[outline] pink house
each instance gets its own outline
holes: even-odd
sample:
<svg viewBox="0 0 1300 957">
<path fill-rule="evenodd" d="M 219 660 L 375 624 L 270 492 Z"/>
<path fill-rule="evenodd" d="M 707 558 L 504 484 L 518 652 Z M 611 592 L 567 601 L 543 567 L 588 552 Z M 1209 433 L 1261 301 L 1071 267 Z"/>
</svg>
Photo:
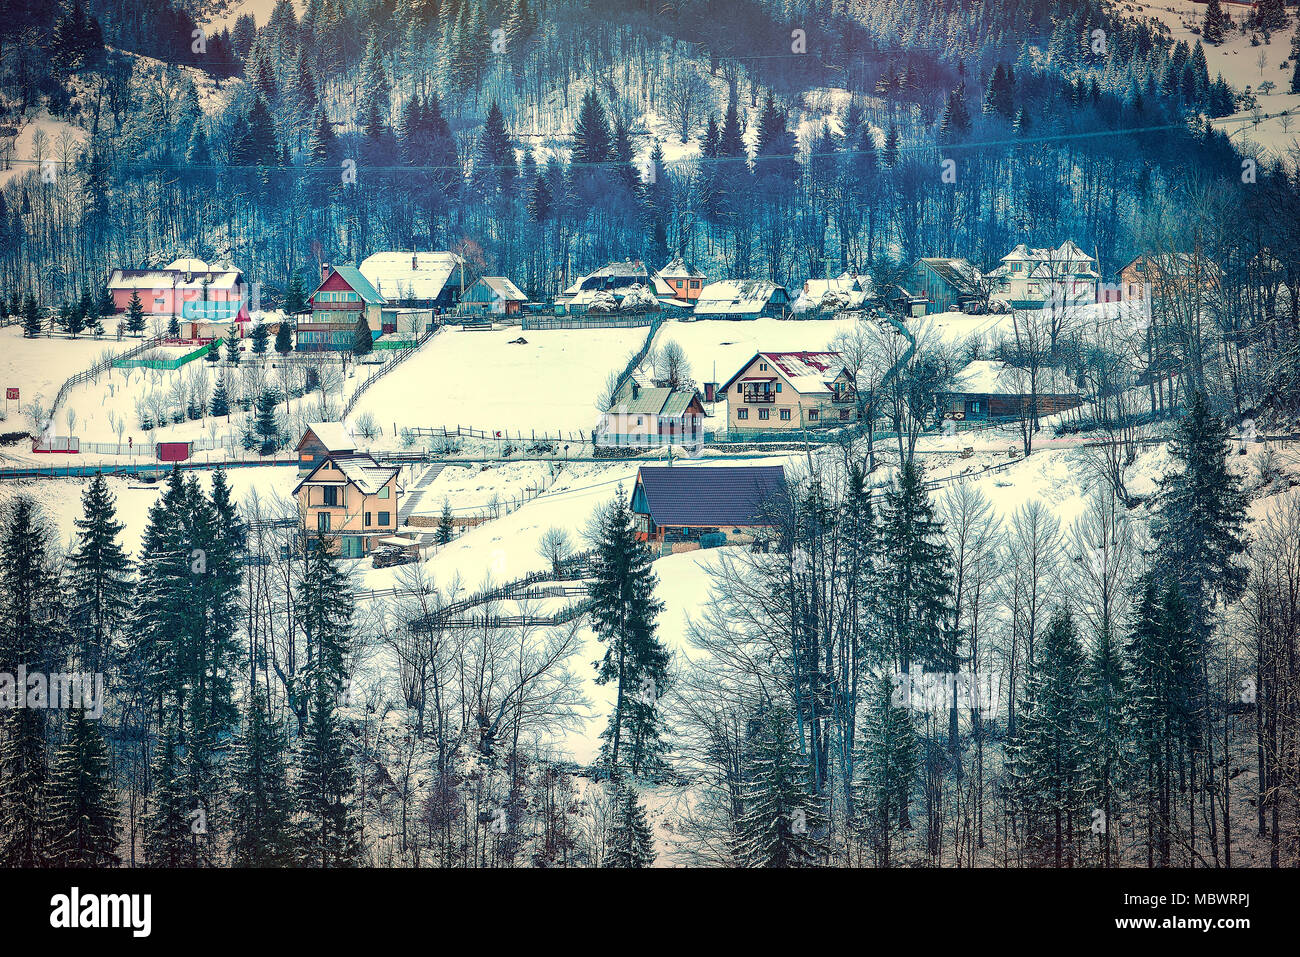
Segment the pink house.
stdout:
<svg viewBox="0 0 1300 957">
<path fill-rule="evenodd" d="M 157 269 L 116 269 L 109 278 L 108 286 L 117 313 L 126 312 L 134 295 L 138 295 L 146 316 L 176 317 L 180 321 L 182 339 L 196 341 L 210 340 L 230 333 L 232 322 L 234 334 L 241 338 L 245 336 L 250 324 L 242 271 L 229 264 L 209 264 L 200 259 L 183 258 Z"/>
</svg>

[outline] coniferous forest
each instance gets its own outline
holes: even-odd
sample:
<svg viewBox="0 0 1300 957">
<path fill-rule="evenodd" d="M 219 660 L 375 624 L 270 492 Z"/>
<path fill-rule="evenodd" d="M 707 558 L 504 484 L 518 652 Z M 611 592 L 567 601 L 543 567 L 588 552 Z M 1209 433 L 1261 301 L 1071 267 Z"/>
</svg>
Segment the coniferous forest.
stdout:
<svg viewBox="0 0 1300 957">
<path fill-rule="evenodd" d="M 1248 135 L 1300 108 L 1300 20 L 1293 5 L 1180 4 L 1186 36 L 1143 4 L 1089 0 L 139 0 L 0 0 L 0 312 L 21 368 L 25 347 L 145 336 L 147 302 L 114 303 L 108 276 L 185 257 L 237 263 L 251 286 L 249 343 L 217 341 L 190 371 L 198 391 L 64 460 L 42 435 L 79 435 L 64 383 L 88 362 L 61 358 L 41 401 L 24 393 L 0 426 L 0 860 L 8 868 L 409 868 L 1288 869 L 1300 864 L 1300 145 Z M 784 478 L 739 546 L 713 521 L 688 571 L 637 468 L 676 462 L 616 457 L 517 430 L 428 434 L 396 414 L 351 415 L 372 363 L 400 375 L 388 328 L 356 324 L 334 370 L 303 356 L 313 292 L 336 266 L 388 250 L 454 252 L 465 281 L 509 276 L 530 307 L 507 349 L 536 346 L 569 288 L 607 263 L 690 264 L 712 282 L 764 281 L 791 291 L 844 274 L 879 292 L 877 308 L 784 356 L 832 349 L 848 384 L 839 431 L 723 444 L 715 465 L 783 466 Z M 398 468 L 394 527 L 427 512 L 418 560 L 380 572 L 295 505 L 296 479 L 257 485 L 252 466 L 307 470 L 299 436 L 314 422 L 339 423 L 373 458 L 352 479 Z M 710 442 L 739 388 L 690 353 L 688 319 L 648 318 L 644 349 L 599 356 L 614 373 L 590 420 L 643 391 L 708 393 Z M 1068 237 L 1096 267 L 1094 299 L 996 310 L 989 282 L 1008 249 L 1055 247 Z M 907 312 L 918 262 L 963 258 L 983 270 L 963 307 Z M 147 451 L 189 421 L 211 423 L 207 460 L 163 464 L 121 471 L 123 436 Z M 994 364 L 1015 380 L 1016 411 L 972 432 L 970 367 Z M 1102 307 L 1125 294 L 1132 262 L 1182 270 L 1148 288 L 1141 321 L 1127 326 Z M 712 339 L 759 357 L 776 348 L 737 320 Z M 71 708 L 53 705 L 57 677 L 72 674 L 103 681 Z M 478 383 L 485 408 L 516 386 L 484 357 Z M 999 322 L 1000 334 L 952 339 L 969 317 Z M 431 322 L 414 350 L 437 349 L 458 333 Z M 152 348 L 186 338 L 175 316 L 153 328 Z M 1252 78 L 1257 68 L 1296 73 L 1289 89 Z M 474 471 L 443 498 L 437 470 Z M 17 676 L 51 676 L 40 705 Z M 1210 67 L 1225 49 L 1242 50 L 1237 73 Z M 565 520 L 527 518 L 549 496 Z M 227 460 L 216 426 L 238 420 Z M 713 499 L 693 486 L 673 506 Z"/>
</svg>

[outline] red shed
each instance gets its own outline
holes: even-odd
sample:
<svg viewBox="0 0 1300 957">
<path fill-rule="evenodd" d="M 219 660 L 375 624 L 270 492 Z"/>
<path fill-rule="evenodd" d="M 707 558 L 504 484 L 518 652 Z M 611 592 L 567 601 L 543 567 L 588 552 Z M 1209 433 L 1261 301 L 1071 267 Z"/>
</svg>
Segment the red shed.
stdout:
<svg viewBox="0 0 1300 957">
<path fill-rule="evenodd" d="M 157 442 L 156 447 L 156 456 L 159 461 L 166 462 L 178 462 L 187 460 L 190 456 L 192 443 L 188 442 Z"/>
</svg>

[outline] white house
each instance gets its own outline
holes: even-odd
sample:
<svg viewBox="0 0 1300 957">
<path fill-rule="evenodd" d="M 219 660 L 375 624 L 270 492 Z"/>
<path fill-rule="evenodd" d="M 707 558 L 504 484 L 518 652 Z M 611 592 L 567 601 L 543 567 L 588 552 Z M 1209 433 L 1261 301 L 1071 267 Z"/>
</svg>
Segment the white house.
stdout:
<svg viewBox="0 0 1300 957">
<path fill-rule="evenodd" d="M 1013 308 L 1039 308 L 1052 299 L 1071 304 L 1096 302 L 1099 277 L 1096 259 L 1085 252 L 1072 241 L 1068 240 L 1056 248 L 1030 248 L 1023 244 L 1018 245 L 1000 260 L 999 266 L 986 275 L 995 283 L 993 297 L 1007 301 Z"/>
</svg>

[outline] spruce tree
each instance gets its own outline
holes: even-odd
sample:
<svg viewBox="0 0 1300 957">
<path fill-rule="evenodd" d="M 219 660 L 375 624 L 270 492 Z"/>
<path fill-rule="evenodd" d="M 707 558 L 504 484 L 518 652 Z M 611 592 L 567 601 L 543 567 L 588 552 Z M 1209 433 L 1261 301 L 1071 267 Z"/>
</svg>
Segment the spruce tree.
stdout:
<svg viewBox="0 0 1300 957">
<path fill-rule="evenodd" d="M 117 539 L 125 526 L 116 520 L 115 501 L 102 474 L 96 474 L 82 496 L 83 516 L 75 521 L 78 533 L 71 556 L 73 629 L 77 640 L 77 658 L 88 672 L 99 672 L 114 635 L 119 633 L 129 614 L 129 587 L 130 563 Z"/>
<path fill-rule="evenodd" d="M 1219 0 L 1209 0 L 1202 28 L 1202 36 L 1205 42 L 1217 45 L 1223 42 L 1225 34 L 1225 28 L 1230 22 L 1223 11 Z"/>
<path fill-rule="evenodd" d="M 335 696 L 341 694 L 348 680 L 347 661 L 353 635 L 353 601 L 348 577 L 339 566 L 332 541 L 322 538 L 304 556 L 302 576 L 296 587 L 298 623 L 304 634 L 306 664 L 302 683 L 295 685 L 292 704 L 301 717 L 306 705 L 320 688 Z"/>
<path fill-rule="evenodd" d="M 653 830 L 647 818 L 646 810 L 639 801 L 634 789 L 629 783 L 617 787 L 615 818 L 608 841 L 608 848 L 604 866 L 609 868 L 632 869 L 642 869 L 652 866 L 657 856 L 654 844 Z"/>
<path fill-rule="evenodd" d="M 649 549 L 637 539 L 630 512 L 620 486 L 617 497 L 600 518 L 600 539 L 595 552 L 593 580 L 589 585 L 594 632 L 606 651 L 597 666 L 597 684 L 615 683 L 617 689 L 615 706 L 604 733 L 604 754 L 613 774 L 626 763 L 635 775 L 660 763 L 662 720 L 657 703 L 667 684 L 669 655 L 655 635 L 657 617 L 664 605 L 653 597 L 658 578 L 653 572 Z"/>
<path fill-rule="evenodd" d="M 279 354 L 286 355 L 294 350 L 293 325 L 287 316 L 278 323 L 274 346 L 275 351 Z"/>
<path fill-rule="evenodd" d="M 47 549 L 50 533 L 32 499 L 21 495 L 3 506 L 0 516 L 0 674 L 16 677 L 0 689 L 0 788 L 0 866 L 29 867 L 43 864 L 46 854 L 43 805 L 48 771 L 48 707 L 17 707 L 19 698 L 29 692 L 15 681 L 19 671 L 51 673 L 60 654 L 57 644 L 61 630 L 60 579 Z"/>
<path fill-rule="evenodd" d="M 294 798 L 287 779 L 286 743 L 282 726 L 268 711 L 261 693 L 254 687 L 250 692 L 245 712 L 244 727 L 234 744 L 230 767 L 231 780 L 229 814 L 231 864 L 241 867 L 280 867 L 292 865 L 294 859 L 292 816 Z"/>
<path fill-rule="evenodd" d="M 269 330 L 264 322 L 258 322 L 253 328 L 251 335 L 252 343 L 252 352 L 256 355 L 263 355 L 267 352 L 270 335 Z"/>
<path fill-rule="evenodd" d="M 824 832 L 826 822 L 820 798 L 810 792 L 808 767 L 800 755 L 790 713 L 782 707 L 772 706 L 757 717 L 744 760 L 742 799 L 743 811 L 735 824 L 730 848 L 738 866 L 757 868 L 788 868 L 816 866 L 825 859 Z"/>
<path fill-rule="evenodd" d="M 127 315 L 127 331 L 137 335 L 143 332 L 145 325 L 143 305 L 138 290 L 133 290 L 131 299 L 128 304 Z"/>
<path fill-rule="evenodd" d="M 352 806 L 355 777 L 347 745 L 339 725 L 335 705 L 337 694 L 321 681 L 312 697 L 305 731 L 299 745 L 294 789 L 298 836 L 295 844 L 301 865 L 321 868 L 355 866 L 361 862 L 359 831 Z"/>
<path fill-rule="evenodd" d="M 219 379 L 214 390 L 209 410 L 211 415 L 217 417 L 228 416 L 230 412 L 229 395 L 225 379 Z"/>
<path fill-rule="evenodd" d="M 267 387 L 257 398 L 255 414 L 255 432 L 258 437 L 260 455 L 271 455 L 281 447 L 280 431 L 278 417 L 278 399 L 276 393 Z"/>
<path fill-rule="evenodd" d="M 373 335 L 366 319 L 363 315 L 358 319 L 354 333 L 352 348 L 353 354 L 358 358 L 371 354 L 374 347 Z"/>
<path fill-rule="evenodd" d="M 436 533 L 435 540 L 438 545 L 446 545 L 452 540 L 454 533 L 453 517 L 449 501 L 445 500 Z"/>
<path fill-rule="evenodd" d="M 888 674 L 882 674 L 872 681 L 867 715 L 862 738 L 858 780 L 854 782 L 855 796 L 862 825 L 869 837 L 875 852 L 877 866 L 887 867 L 891 863 L 893 829 L 910 827 L 909 806 L 918 771 L 917 743 L 909 709 L 910 702 L 896 702 L 894 683 Z"/>
<path fill-rule="evenodd" d="M 233 331 L 226 341 L 226 357 L 228 362 L 232 365 L 239 365 L 241 358 L 238 336 Z"/>
<path fill-rule="evenodd" d="M 883 618 L 887 649 L 901 672 L 908 673 L 913 665 L 950 671 L 957 667 L 951 656 L 952 635 L 950 555 L 926 489 L 913 462 L 905 460 L 894 485 L 887 490 L 881 511 L 880 546 L 884 564 L 881 576 L 892 585 L 884 590 L 879 608 Z"/>
<path fill-rule="evenodd" d="M 34 296 L 30 293 L 24 298 L 22 314 L 24 335 L 29 338 L 35 338 L 41 333 L 44 323 L 41 316 Z"/>
<path fill-rule="evenodd" d="M 46 802 L 49 843 L 49 863 L 54 866 L 96 868 L 114 866 L 119 862 L 117 851 L 118 840 L 114 791 L 109 779 L 108 751 L 94 720 L 88 720 L 80 707 L 70 715 L 67 741 L 56 753 L 51 766 Z"/>
<path fill-rule="evenodd" d="M 1078 836 L 1092 820 L 1087 813 L 1087 744 L 1090 722 L 1085 696 L 1080 694 L 1079 679 L 1085 672 L 1085 661 L 1071 612 L 1060 607 L 1050 620 L 1031 668 L 1017 729 L 1009 748 L 1007 775 L 1010 794 L 1027 821 L 1027 838 L 1031 845 L 1051 847 L 1055 867 L 1074 863 Z"/>
<path fill-rule="evenodd" d="M 143 820 L 143 850 L 147 865 L 156 868 L 174 868 L 194 866 L 197 862 L 196 843 L 204 824 L 196 813 L 199 809 L 187 789 L 175 722 L 168 722 L 153 765 L 153 791 L 149 798 Z"/>
</svg>

